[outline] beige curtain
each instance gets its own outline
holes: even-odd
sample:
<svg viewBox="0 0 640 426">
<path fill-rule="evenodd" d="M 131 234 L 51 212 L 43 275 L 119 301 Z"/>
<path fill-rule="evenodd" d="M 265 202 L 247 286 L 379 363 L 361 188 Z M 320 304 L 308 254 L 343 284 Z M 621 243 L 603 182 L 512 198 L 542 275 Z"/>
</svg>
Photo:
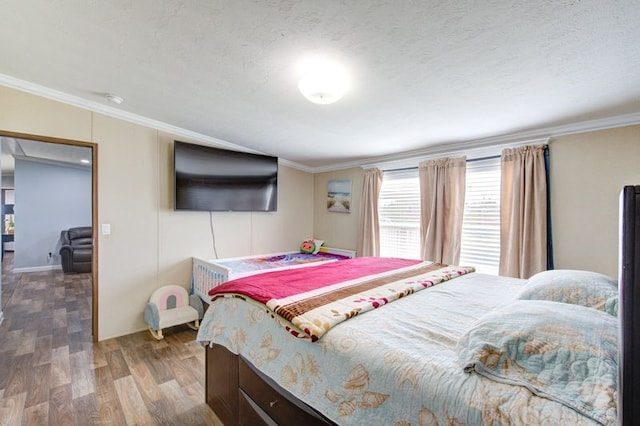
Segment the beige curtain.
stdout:
<svg viewBox="0 0 640 426">
<path fill-rule="evenodd" d="M 360 225 L 358 233 L 357 256 L 379 256 L 380 252 L 380 237 L 378 211 L 378 201 L 383 179 L 383 172 L 376 168 L 365 170 L 364 175 L 362 191 L 362 196 L 360 212 Z"/>
<path fill-rule="evenodd" d="M 547 216 L 546 175 L 544 157 L 545 145 L 527 146 L 503 150 L 501 160 L 501 240 L 499 275 L 521 278 L 528 278 L 538 272 L 546 270 L 547 258 Z"/>
<path fill-rule="evenodd" d="M 466 179 L 466 157 L 426 160 L 419 164 L 419 173 L 421 200 L 421 259 L 450 264 L 457 264 L 460 256 L 460 250 Z"/>
</svg>

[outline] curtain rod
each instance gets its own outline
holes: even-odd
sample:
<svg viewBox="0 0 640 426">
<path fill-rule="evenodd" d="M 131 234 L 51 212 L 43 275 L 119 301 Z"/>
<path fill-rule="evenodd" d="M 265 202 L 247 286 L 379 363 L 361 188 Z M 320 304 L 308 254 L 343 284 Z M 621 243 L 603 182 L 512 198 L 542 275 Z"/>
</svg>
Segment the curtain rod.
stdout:
<svg viewBox="0 0 640 426">
<path fill-rule="evenodd" d="M 472 162 L 487 160 L 499 158 L 502 156 L 500 155 L 494 155 L 492 156 L 488 156 L 470 159 L 465 160 L 467 163 Z M 418 166 L 414 166 L 412 167 L 408 167 L 392 169 L 383 169 L 384 172 L 392 172 L 410 170 L 418 169 Z"/>
<path fill-rule="evenodd" d="M 499 158 L 502 156 L 500 155 L 495 155 L 491 156 L 481 157 L 478 158 L 468 159 L 467 162 L 473 162 L 487 160 Z"/>
</svg>

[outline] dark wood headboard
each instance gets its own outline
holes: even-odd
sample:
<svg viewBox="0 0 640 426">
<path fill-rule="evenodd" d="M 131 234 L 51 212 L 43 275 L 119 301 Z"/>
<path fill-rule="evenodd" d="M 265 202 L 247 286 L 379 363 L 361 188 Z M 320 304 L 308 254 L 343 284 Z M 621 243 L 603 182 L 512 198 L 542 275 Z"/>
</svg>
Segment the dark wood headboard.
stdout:
<svg viewBox="0 0 640 426">
<path fill-rule="evenodd" d="M 640 364 L 638 360 L 640 356 L 640 186 L 625 186 L 622 191 L 620 201 L 620 233 L 619 310 L 620 326 L 619 355 L 618 412 L 619 424 L 633 425 L 638 423 L 640 416 Z"/>
</svg>

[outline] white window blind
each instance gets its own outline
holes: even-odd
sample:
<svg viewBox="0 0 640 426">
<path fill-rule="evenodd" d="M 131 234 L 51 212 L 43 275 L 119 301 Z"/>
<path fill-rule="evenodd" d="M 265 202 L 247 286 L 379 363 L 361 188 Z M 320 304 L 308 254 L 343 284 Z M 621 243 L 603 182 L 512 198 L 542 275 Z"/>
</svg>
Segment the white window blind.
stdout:
<svg viewBox="0 0 640 426">
<path fill-rule="evenodd" d="M 498 275 L 500 248 L 500 157 L 485 160 L 467 161 L 465 202 L 462 233 L 460 265 L 475 266 L 478 272 Z M 418 168 L 405 170 L 385 172 L 379 199 L 379 213 L 381 256 L 390 257 L 420 258 L 420 197 Z"/>
<path fill-rule="evenodd" d="M 498 275 L 500 255 L 500 157 L 483 160 L 467 161 L 466 177 L 466 191 L 461 246 L 460 265 L 474 266 L 478 272 Z"/>
<path fill-rule="evenodd" d="M 380 252 L 381 257 L 399 257 L 420 259 L 420 198 L 418 168 L 405 170 L 384 172 L 383 182 L 380 193 L 379 200 Z"/>
</svg>

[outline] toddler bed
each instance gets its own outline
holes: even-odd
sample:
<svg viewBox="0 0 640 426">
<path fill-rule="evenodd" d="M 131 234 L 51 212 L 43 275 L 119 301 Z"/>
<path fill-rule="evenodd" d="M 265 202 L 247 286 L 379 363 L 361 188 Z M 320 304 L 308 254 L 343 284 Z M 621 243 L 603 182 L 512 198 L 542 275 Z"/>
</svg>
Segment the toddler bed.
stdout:
<svg viewBox="0 0 640 426">
<path fill-rule="evenodd" d="M 305 267 L 322 263 L 337 261 L 355 257 L 355 251 L 330 247 L 321 247 L 317 253 L 303 253 L 295 251 L 256 255 L 221 259 L 207 260 L 195 257 L 192 258 L 193 264 L 192 287 L 193 293 L 199 295 L 204 302 L 209 303 L 210 298 L 207 294 L 209 290 L 225 282 L 238 278 L 259 274 L 266 272 Z"/>
</svg>

